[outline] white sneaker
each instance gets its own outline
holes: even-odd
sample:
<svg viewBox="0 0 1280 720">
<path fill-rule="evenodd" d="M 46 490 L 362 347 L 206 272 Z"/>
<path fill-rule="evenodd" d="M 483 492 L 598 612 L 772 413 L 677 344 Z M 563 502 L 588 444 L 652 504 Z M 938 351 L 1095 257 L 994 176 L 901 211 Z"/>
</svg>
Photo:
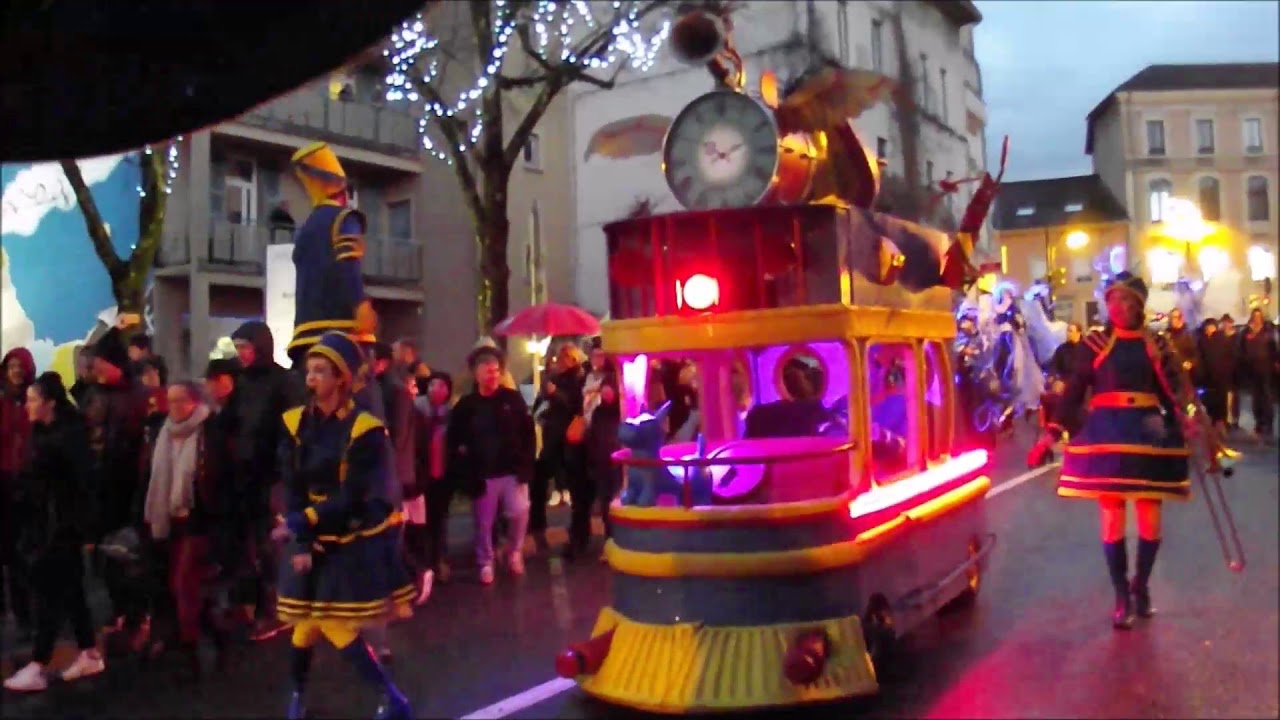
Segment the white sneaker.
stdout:
<svg viewBox="0 0 1280 720">
<path fill-rule="evenodd" d="M 523 554 L 520 551 L 516 551 L 509 556 L 509 570 L 512 575 L 521 576 L 525 574 L 525 566 Z"/>
<path fill-rule="evenodd" d="M 26 692 L 31 693 L 44 691 L 48 686 L 48 682 L 44 672 L 44 666 L 35 662 L 30 662 L 12 676 L 4 681 L 3 685 L 5 689 L 16 692 Z"/>
<path fill-rule="evenodd" d="M 61 675 L 63 680 L 69 682 L 99 674 L 105 670 L 105 662 L 98 650 L 94 649 L 82 650 L 72 664 Z"/>
<path fill-rule="evenodd" d="M 420 606 L 426 603 L 430 596 L 433 588 L 434 576 L 434 571 L 428 570 L 422 573 L 421 577 L 419 593 L 415 599 L 414 604 Z"/>
<path fill-rule="evenodd" d="M 482 567 L 480 570 L 479 576 L 481 584 L 486 585 L 493 584 L 495 577 L 494 569 L 492 564 L 489 564 Z"/>
</svg>

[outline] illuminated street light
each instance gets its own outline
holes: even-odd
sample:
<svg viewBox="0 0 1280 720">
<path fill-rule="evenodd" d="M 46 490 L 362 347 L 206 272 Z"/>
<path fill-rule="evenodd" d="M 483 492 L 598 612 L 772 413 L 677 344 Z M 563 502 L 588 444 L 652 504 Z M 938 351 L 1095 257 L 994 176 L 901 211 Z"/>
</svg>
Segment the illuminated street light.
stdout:
<svg viewBox="0 0 1280 720">
<path fill-rule="evenodd" d="M 1081 230 L 1075 230 L 1066 235 L 1065 241 L 1066 247 L 1071 251 L 1079 250 L 1087 246 L 1090 242 L 1090 238 L 1088 234 Z"/>
<path fill-rule="evenodd" d="M 1198 244 L 1207 236 L 1213 232 L 1212 227 L 1204 220 L 1199 208 L 1191 201 L 1180 198 L 1170 198 L 1165 201 L 1162 227 L 1161 232 L 1172 239 L 1186 243 Z"/>
</svg>

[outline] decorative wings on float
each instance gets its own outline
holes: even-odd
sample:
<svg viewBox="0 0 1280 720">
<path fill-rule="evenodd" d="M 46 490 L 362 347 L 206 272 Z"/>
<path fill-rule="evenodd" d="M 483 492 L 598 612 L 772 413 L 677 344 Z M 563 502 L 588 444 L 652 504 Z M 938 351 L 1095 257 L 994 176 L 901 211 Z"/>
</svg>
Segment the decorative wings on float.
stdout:
<svg viewBox="0 0 1280 720">
<path fill-rule="evenodd" d="M 591 136 L 584 154 L 584 162 L 596 155 L 612 159 L 623 159 L 653 155 L 661 151 L 664 138 L 672 121 L 671 117 L 658 114 L 645 114 L 625 118 L 609 123 L 601 127 Z"/>
</svg>

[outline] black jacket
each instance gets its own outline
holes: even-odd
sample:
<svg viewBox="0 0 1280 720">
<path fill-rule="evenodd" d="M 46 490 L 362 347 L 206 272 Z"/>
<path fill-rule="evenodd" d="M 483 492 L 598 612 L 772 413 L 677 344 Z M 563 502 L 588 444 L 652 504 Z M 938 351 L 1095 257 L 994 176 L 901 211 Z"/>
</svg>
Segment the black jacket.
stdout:
<svg viewBox="0 0 1280 720">
<path fill-rule="evenodd" d="M 92 465 L 84 420 L 73 410 L 69 408 L 61 412 L 50 425 L 33 424 L 30 450 L 17 484 L 16 505 L 24 520 L 20 527 L 19 548 L 29 562 L 34 562 L 53 548 L 65 549 L 76 548 L 92 539 L 94 498 L 90 491 L 90 474 Z"/>
<path fill-rule="evenodd" d="M 93 384 L 87 392 L 83 409 L 92 464 L 89 492 L 94 499 L 95 538 L 128 526 L 137 526 L 141 519 L 137 514 L 135 500 L 145 476 L 146 452 L 145 435 L 148 404 L 151 394 L 148 389 L 126 378 L 118 385 Z"/>
<path fill-rule="evenodd" d="M 496 445 L 498 456 L 489 462 L 490 467 L 497 468 L 497 474 L 514 474 L 520 483 L 526 483 L 532 478 L 535 458 L 535 438 L 533 421 L 523 397 L 518 391 L 500 386 L 491 398 L 498 404 L 497 418 L 498 434 Z M 484 491 L 479 464 L 475 456 L 480 439 L 477 434 L 477 407 L 486 400 L 476 390 L 459 400 L 452 410 L 446 435 L 446 446 L 448 455 L 447 468 L 461 491 L 473 497 L 479 497 Z"/>
<path fill-rule="evenodd" d="M 277 474 L 277 451 L 283 438 L 282 414 L 288 409 L 305 403 L 305 391 L 297 377 L 274 361 L 274 340 L 267 324 L 256 321 L 245 323 L 232 334 L 233 339 L 247 340 L 253 345 L 255 352 L 254 364 L 243 369 L 236 379 L 234 391 L 227 408 L 231 415 L 227 421 L 235 461 L 240 467 L 238 482 L 273 482 Z"/>
</svg>

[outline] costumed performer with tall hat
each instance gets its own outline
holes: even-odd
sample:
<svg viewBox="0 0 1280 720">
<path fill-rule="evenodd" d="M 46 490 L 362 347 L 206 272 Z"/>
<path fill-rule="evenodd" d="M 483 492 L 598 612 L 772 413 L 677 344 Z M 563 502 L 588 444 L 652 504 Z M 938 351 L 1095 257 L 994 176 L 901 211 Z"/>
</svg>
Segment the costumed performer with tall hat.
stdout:
<svg viewBox="0 0 1280 720">
<path fill-rule="evenodd" d="M 1146 284 L 1125 270 L 1109 280 L 1104 295 L 1109 322 L 1105 329 L 1088 332 L 1075 355 L 1075 367 L 1066 384 L 1061 403 L 1064 419 L 1083 418 L 1080 428 L 1072 427 L 1058 483 L 1060 497 L 1096 499 L 1101 511 L 1101 540 L 1116 600 L 1112 619 L 1115 629 L 1130 629 L 1136 617 L 1150 618 L 1153 614 L 1148 583 L 1161 541 L 1162 501 L 1190 498 L 1188 437 L 1196 431 L 1182 410 L 1190 405 L 1192 388 L 1176 356 L 1164 339 L 1145 328 Z M 1130 579 L 1126 535 L 1126 504 L 1134 502 L 1139 536 L 1134 574 Z M 1088 393 L 1087 415 L 1081 412 Z"/>
<path fill-rule="evenodd" d="M 296 288 L 294 333 L 287 349 L 296 367 L 300 366 L 307 351 L 325 332 L 336 330 L 349 334 L 359 343 L 367 346 L 375 341 L 377 318 L 370 301 L 365 295 L 361 270 L 365 247 L 366 218 L 361 212 L 349 206 L 349 183 L 335 152 L 326 144 L 318 141 L 300 149 L 291 157 L 292 168 L 314 207 L 295 232 L 293 257 L 296 273 Z"/>
<path fill-rule="evenodd" d="M 290 665 L 291 696 L 287 714 L 291 720 L 305 715 L 303 702 L 314 646 L 323 638 L 336 647 L 364 680 L 382 692 L 385 699 L 377 717 L 410 718 L 409 702 L 393 682 L 360 633 L 393 617 L 408 617 L 415 589 L 398 551 L 400 515 L 386 493 L 391 466 L 385 424 L 353 400 L 366 373 L 366 355 L 349 335 L 330 331 L 309 346 L 305 359 L 306 384 L 312 395 L 311 404 L 286 411 L 282 417 L 288 433 L 282 451 L 287 513 L 273 535 L 287 541 L 288 562 L 281 563 L 278 597 L 279 619 L 293 626 Z"/>
</svg>

